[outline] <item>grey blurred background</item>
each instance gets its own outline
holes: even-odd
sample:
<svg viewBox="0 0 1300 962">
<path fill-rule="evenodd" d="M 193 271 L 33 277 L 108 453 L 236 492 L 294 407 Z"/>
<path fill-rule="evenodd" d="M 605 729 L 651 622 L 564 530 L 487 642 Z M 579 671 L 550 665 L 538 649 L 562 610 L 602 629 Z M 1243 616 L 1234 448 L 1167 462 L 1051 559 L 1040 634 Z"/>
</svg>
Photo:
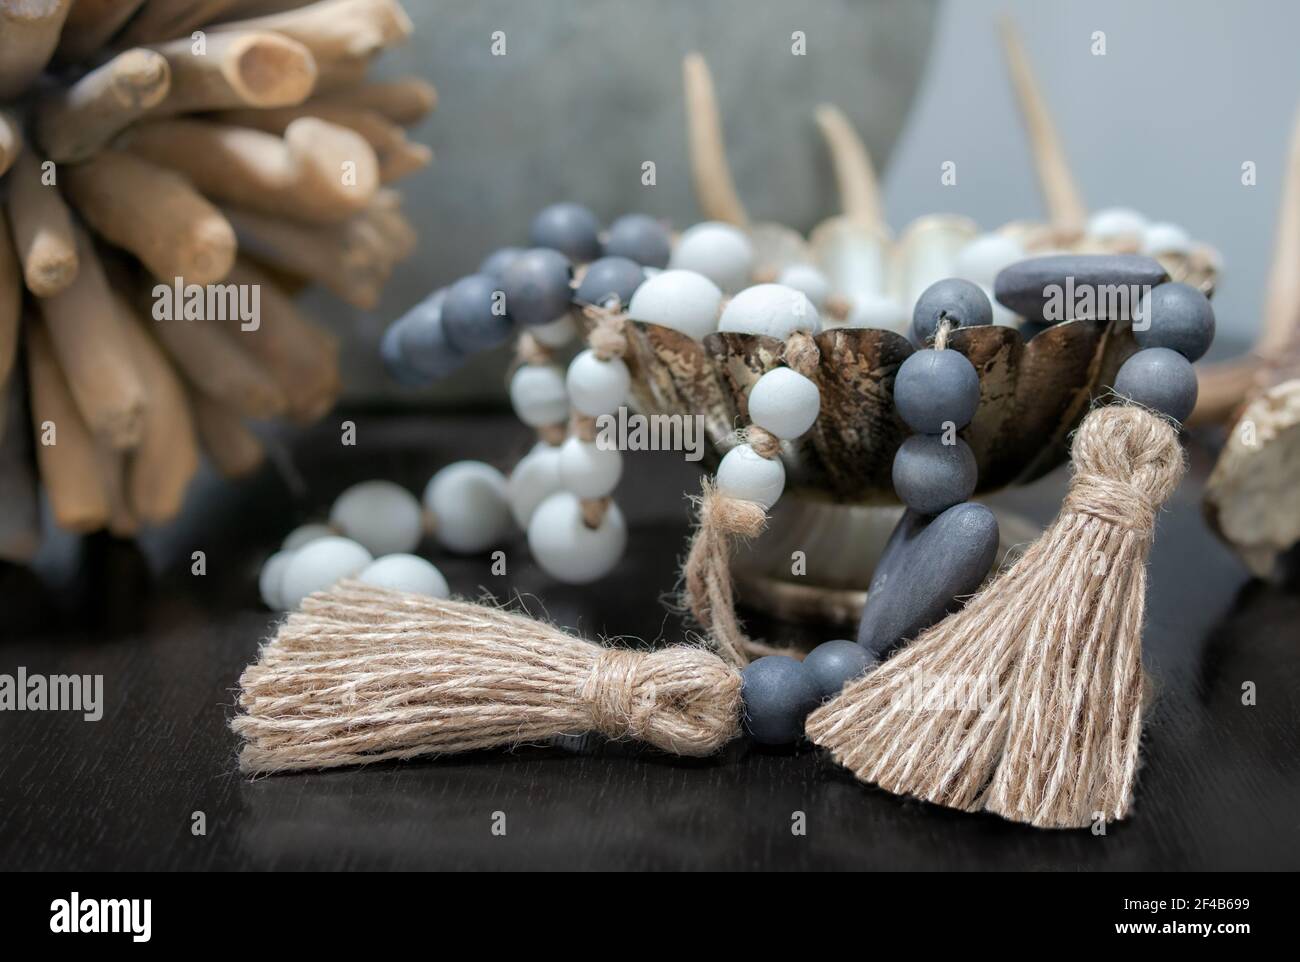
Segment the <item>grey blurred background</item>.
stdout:
<svg viewBox="0 0 1300 962">
<path fill-rule="evenodd" d="M 778 220 L 805 231 L 836 208 L 829 163 L 811 118 L 817 103 L 834 102 L 854 120 L 883 175 L 888 214 L 896 229 L 925 212 L 949 211 L 971 215 L 983 228 L 1042 213 L 1040 195 L 996 34 L 996 17 L 1007 12 L 1019 26 L 1089 206 L 1134 205 L 1152 218 L 1177 222 L 1221 249 L 1227 266 L 1216 302 L 1224 343 L 1245 343 L 1257 325 L 1290 124 L 1300 90 L 1300 63 L 1294 56 L 1300 5 L 1283 0 L 1168 0 L 1075 2 L 1032 0 L 719 0 L 648 3 L 637 0 L 405 0 L 417 30 L 410 43 L 382 59 L 379 74 L 419 73 L 436 84 L 439 109 L 411 135 L 434 148 L 434 166 L 401 184 L 422 242 L 414 257 L 399 268 L 378 311 L 356 312 L 315 291 L 307 304 L 349 339 L 345 370 L 350 395 L 467 403 L 502 397 L 507 350 L 479 358 L 457 379 L 415 394 L 394 389 L 378 367 L 376 341 L 388 321 L 433 289 L 469 272 L 495 247 L 522 242 L 534 211 L 561 198 L 586 203 L 604 220 L 633 209 L 669 218 L 679 227 L 700 219 L 689 186 L 680 65 L 686 51 L 701 50 L 713 69 L 738 190 L 754 218 Z M 639 166 L 647 159 L 657 163 L 658 186 L 642 187 Z M 957 185 L 940 186 L 940 163 L 956 161 Z M 1258 186 L 1241 186 L 1241 163 L 1257 164 Z M 490 55 L 491 34 L 505 31 L 508 55 Z M 791 55 L 791 33 L 807 35 L 807 56 Z M 1095 30 L 1106 33 L 1106 55 L 1091 54 Z"/>
</svg>

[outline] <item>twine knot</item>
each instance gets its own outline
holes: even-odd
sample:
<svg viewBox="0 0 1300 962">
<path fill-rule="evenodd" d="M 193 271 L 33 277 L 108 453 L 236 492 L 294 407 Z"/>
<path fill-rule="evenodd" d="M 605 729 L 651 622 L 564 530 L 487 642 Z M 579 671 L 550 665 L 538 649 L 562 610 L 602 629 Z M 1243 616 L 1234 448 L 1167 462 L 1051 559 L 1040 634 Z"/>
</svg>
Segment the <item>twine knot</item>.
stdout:
<svg viewBox="0 0 1300 962">
<path fill-rule="evenodd" d="M 1127 404 L 1119 404 L 1094 410 L 1075 433 L 1071 451 L 1075 472 L 1063 509 L 1088 515 L 1111 524 L 1143 532 L 1152 531 L 1159 507 L 1173 494 L 1185 471 L 1185 459 L 1174 423 L 1143 408 Z"/>
<path fill-rule="evenodd" d="M 762 532 L 767 520 L 766 511 L 757 503 L 731 498 L 720 493 L 715 486 L 706 480 L 702 484 L 699 512 L 699 527 L 722 534 L 751 538 L 758 536 Z"/>
</svg>

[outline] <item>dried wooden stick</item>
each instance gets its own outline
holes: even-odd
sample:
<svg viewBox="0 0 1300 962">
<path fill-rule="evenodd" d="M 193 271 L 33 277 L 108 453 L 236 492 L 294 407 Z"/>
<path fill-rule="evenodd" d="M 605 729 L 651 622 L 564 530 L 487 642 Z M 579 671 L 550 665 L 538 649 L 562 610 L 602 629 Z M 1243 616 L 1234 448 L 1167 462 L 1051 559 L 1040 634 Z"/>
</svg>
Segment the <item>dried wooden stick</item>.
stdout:
<svg viewBox="0 0 1300 962">
<path fill-rule="evenodd" d="M 132 129 L 124 149 L 182 174 L 200 191 L 215 200 L 265 213 L 316 223 L 338 223 L 367 207 L 379 185 L 378 163 L 369 144 L 354 131 L 311 117 L 303 117 L 290 124 L 282 138 L 262 131 L 199 120 L 173 120 L 148 123 Z"/>
<path fill-rule="evenodd" d="M 36 297 L 50 297 L 69 286 L 78 274 L 78 255 L 70 214 L 56 184 L 45 182 L 41 159 L 29 150 L 19 157 L 9 177 L 9 207 L 16 250 L 22 263 L 26 286 Z"/>
<path fill-rule="evenodd" d="M 101 484 L 104 491 L 109 511 L 106 527 L 113 536 L 126 538 L 135 535 L 139 530 L 140 522 L 131 503 L 128 487 L 128 476 L 130 460 L 129 452 L 116 451 L 101 444 L 95 447 Z"/>
<path fill-rule="evenodd" d="M 185 391 L 178 377 L 157 345 L 144 329 L 144 322 L 115 294 L 112 298 L 120 317 L 124 340 L 148 390 L 150 403 L 147 407 L 143 437 L 128 463 L 127 488 L 132 511 L 145 523 L 158 524 L 174 518 L 182 506 L 186 489 L 197 471 L 199 463 L 198 447 Z"/>
<path fill-rule="evenodd" d="M 274 31 L 303 44 L 319 62 L 369 58 L 386 48 L 401 42 L 411 35 L 413 24 L 396 0 L 321 0 L 309 5 L 252 19 L 210 26 L 210 31 Z"/>
<path fill-rule="evenodd" d="M 0 391 L 4 388 L 10 378 L 15 361 L 22 306 L 22 291 L 23 285 L 20 262 L 12 242 L 10 228 L 4 207 L 0 204 Z"/>
<path fill-rule="evenodd" d="M 683 72 L 690 155 L 696 198 L 706 218 L 744 226 L 748 221 L 748 217 L 736 191 L 727 159 L 721 119 L 710 71 L 702 55 L 692 52 L 683 59 Z"/>
<path fill-rule="evenodd" d="M 56 294 L 39 302 L 50 344 L 87 428 L 94 436 L 115 449 L 133 447 L 141 440 L 147 396 L 144 384 L 121 337 L 119 320 L 109 301 L 110 291 L 101 265 L 84 230 L 73 227 L 79 268 L 74 282 Z"/>
<path fill-rule="evenodd" d="M 437 104 L 437 92 L 433 85 L 418 77 L 404 77 L 391 81 L 366 83 L 330 92 L 309 102 L 375 112 L 396 124 L 407 127 L 416 124 L 435 109 Z"/>
<path fill-rule="evenodd" d="M 223 216 L 180 175 L 122 151 L 105 150 L 83 164 L 71 167 L 64 174 L 70 198 L 95 230 L 112 243 L 136 255 L 156 277 L 168 283 L 178 276 L 195 285 L 217 282 L 229 271 L 237 247 L 234 231 Z"/>
<path fill-rule="evenodd" d="M 72 0 L 0 0 L 0 101 L 9 100 L 18 96 L 38 77 L 48 62 L 59 40 L 59 35 Z"/>
<path fill-rule="evenodd" d="M 861 220 L 883 234 L 888 231 L 880 198 L 878 183 L 869 153 L 848 118 L 834 105 L 822 105 L 817 108 L 815 118 L 829 149 L 836 177 L 843 210 L 846 215 Z"/>
<path fill-rule="evenodd" d="M 237 0 L 149 0 L 134 18 L 123 32 L 119 42 L 132 44 L 151 43 L 188 35 L 196 28 L 205 26 L 237 6 Z"/>
<path fill-rule="evenodd" d="M 21 127 L 17 117 L 10 111 L 0 109 L 0 176 L 3 176 L 23 149 L 24 143 Z"/>
<path fill-rule="evenodd" d="M 32 423 L 36 439 L 35 449 L 41 477 L 54 519 L 60 527 L 77 532 L 93 531 L 103 527 L 109 516 L 109 505 L 99 477 L 95 443 L 72 395 L 43 325 L 33 321 L 26 324 L 26 351 Z"/>
<path fill-rule="evenodd" d="M 201 55 L 194 52 L 194 41 L 184 38 L 152 47 L 166 59 L 173 79 L 168 94 L 153 110 L 154 114 L 165 115 L 247 107 L 269 108 L 301 103 L 312 92 L 317 76 L 316 64 L 310 52 L 301 44 L 280 34 L 268 32 L 214 33 L 205 39 L 206 49 Z"/>
<path fill-rule="evenodd" d="M 13 377 L 7 387 L 0 385 L 0 506 L 0 560 L 26 564 L 35 556 L 40 544 L 40 517 L 38 488 L 31 459 L 30 436 L 25 427 L 26 415 L 24 394 L 25 386 L 21 377 Z"/>
<path fill-rule="evenodd" d="M 83 162 L 109 143 L 118 133 L 165 99 L 170 88 L 171 76 L 167 60 L 157 52 L 141 48 L 134 48 L 123 52 L 82 77 L 73 84 L 43 98 L 36 113 L 36 137 L 50 159 L 60 163 Z"/>
<path fill-rule="evenodd" d="M 252 473 L 262 462 L 266 453 L 262 443 L 245 424 L 238 414 L 219 402 L 199 392 L 190 391 L 190 398 L 194 423 L 202 448 L 218 471 L 226 478 L 237 478 Z"/>
<path fill-rule="evenodd" d="M 1000 30 L 1011 79 L 1018 95 L 1050 221 L 1062 232 L 1078 232 L 1084 229 L 1087 218 L 1087 210 L 1068 164 L 1065 153 L 1014 23 L 1008 16 L 1000 19 Z"/>
<path fill-rule="evenodd" d="M 57 58 L 65 62 L 82 62 L 106 46 L 146 0 L 75 0 L 68 14 L 63 27 L 56 53 Z"/>
</svg>

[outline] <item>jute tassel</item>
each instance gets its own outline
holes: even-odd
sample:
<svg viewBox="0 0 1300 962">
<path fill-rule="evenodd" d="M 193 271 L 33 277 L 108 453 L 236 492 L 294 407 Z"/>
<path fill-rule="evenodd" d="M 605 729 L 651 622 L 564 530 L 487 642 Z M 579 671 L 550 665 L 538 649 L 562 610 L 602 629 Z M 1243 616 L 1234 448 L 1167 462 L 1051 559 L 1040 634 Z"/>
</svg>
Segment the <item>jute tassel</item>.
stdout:
<svg viewBox="0 0 1300 962">
<path fill-rule="evenodd" d="M 1145 599 L 1145 564 L 1157 512 L 1181 479 L 1185 463 L 1173 424 L 1137 406 L 1120 405 L 1095 409 L 1085 419 L 1073 440 L 1074 475 L 1060 514 L 1043 536 L 956 614 L 941 622 L 808 718 L 806 734 L 860 778 L 890 791 L 965 810 L 985 809 L 1042 827 L 1087 826 L 1098 811 L 1108 820 L 1123 817 L 1129 808 L 1140 733 L 1142 686 L 1140 647 Z"/>
<path fill-rule="evenodd" d="M 326 593 L 311 595 L 284 623 L 241 678 L 240 714 L 231 727 L 246 740 L 239 759 L 242 770 L 253 773 L 325 768 L 539 742 L 560 734 L 595 731 L 613 739 L 634 738 L 679 755 L 702 756 L 715 752 L 739 733 L 741 679 L 739 673 L 708 651 L 683 645 L 649 652 L 609 647 L 581 640 L 523 615 L 472 603 L 434 599 L 345 581 Z"/>
</svg>

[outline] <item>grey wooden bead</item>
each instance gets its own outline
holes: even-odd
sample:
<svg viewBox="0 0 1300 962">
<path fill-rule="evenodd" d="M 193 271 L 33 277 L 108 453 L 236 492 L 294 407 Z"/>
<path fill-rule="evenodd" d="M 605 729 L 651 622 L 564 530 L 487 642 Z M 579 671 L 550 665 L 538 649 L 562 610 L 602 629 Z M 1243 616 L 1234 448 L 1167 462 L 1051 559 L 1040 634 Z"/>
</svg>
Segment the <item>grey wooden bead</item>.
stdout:
<svg viewBox="0 0 1300 962">
<path fill-rule="evenodd" d="M 813 649 L 803 660 L 804 669 L 810 672 L 823 700 L 833 697 L 839 693 L 846 683 L 862 675 L 878 663 L 878 659 L 854 641 L 841 639 L 826 642 Z"/>
<path fill-rule="evenodd" d="M 1176 351 L 1191 361 L 1199 360 L 1211 345 L 1215 332 L 1215 316 L 1208 298 L 1197 289 L 1181 282 L 1169 282 L 1153 287 L 1146 303 L 1146 316 L 1140 326 L 1135 320 L 1133 329 L 1135 338 L 1142 348 L 1165 347 Z"/>
<path fill-rule="evenodd" d="M 995 561 L 999 542 L 998 523 L 992 511 L 980 503 L 963 502 L 932 518 L 907 510 L 893 532 L 875 569 L 859 624 L 857 640 L 867 653 L 881 660 L 903 640 L 909 640 L 962 606 L 962 600 L 978 589 Z"/>
<path fill-rule="evenodd" d="M 517 247 L 503 247 L 488 255 L 479 266 L 478 273 L 485 274 L 500 281 L 508 267 L 521 255 L 525 252 L 525 249 Z"/>
<path fill-rule="evenodd" d="M 671 251 L 671 238 L 667 227 L 659 221 L 645 214 L 627 214 L 617 219 L 609 228 L 605 244 L 605 254 L 626 257 L 644 266 L 662 269 L 667 267 Z"/>
<path fill-rule="evenodd" d="M 400 384 L 407 387 L 418 387 L 428 383 L 429 378 L 425 377 L 408 365 L 403 356 L 400 344 L 401 329 L 398 322 L 393 322 L 381 336 L 380 355 L 387 374 Z"/>
<path fill-rule="evenodd" d="M 941 436 L 914 434 L 907 438 L 896 453 L 892 468 L 892 479 L 895 492 L 907 506 L 923 514 L 933 515 L 965 500 L 973 493 L 977 480 L 977 468 L 973 453 L 964 440 L 955 437 L 953 444 L 946 444 Z"/>
<path fill-rule="evenodd" d="M 460 279 L 450 286 L 442 306 L 442 324 L 448 340 L 462 353 L 469 354 L 492 349 L 509 339 L 513 326 L 509 313 L 497 313 L 499 282 L 486 274 L 474 274 Z"/>
<path fill-rule="evenodd" d="M 1163 413 L 1181 422 L 1185 420 L 1195 406 L 1198 393 L 1197 377 L 1191 362 L 1180 353 L 1165 347 L 1153 347 L 1140 350 L 1129 358 L 1120 368 L 1113 386 L 1116 393 L 1130 400 Z"/>
<path fill-rule="evenodd" d="M 992 306 L 984 292 L 978 285 L 964 279 L 948 278 L 936 282 L 928 287 L 917 300 L 913 312 L 913 339 L 919 344 L 926 344 L 933 341 L 941 319 L 946 318 L 958 327 L 966 327 L 992 324 Z"/>
<path fill-rule="evenodd" d="M 795 743 L 803 737 L 805 717 L 820 703 L 820 694 L 811 674 L 802 663 L 793 658 L 778 655 L 761 657 L 750 664 L 742 671 L 743 724 L 746 731 L 754 741 L 768 745 L 786 745 Z"/>
<path fill-rule="evenodd" d="M 644 280 L 644 272 L 641 266 L 632 259 L 621 256 L 605 256 L 592 263 L 584 275 L 574 299 L 580 304 L 604 305 L 612 298 L 617 298 L 619 304 L 625 308 L 630 302 L 632 295 Z"/>
<path fill-rule="evenodd" d="M 601 255 L 601 247 L 599 239 L 600 224 L 594 214 L 587 208 L 573 202 L 561 202 L 546 207 L 536 215 L 530 227 L 530 243 L 537 247 L 551 248 L 560 252 L 574 262 L 583 263 L 593 261 Z"/>
<path fill-rule="evenodd" d="M 1105 306 L 1111 303 L 1127 306 L 1130 312 L 1147 289 L 1159 284 L 1167 278 L 1164 268 L 1152 258 L 1135 255 L 1086 255 L 1063 254 L 1032 258 L 1015 263 L 999 272 L 994 281 L 994 295 L 998 302 L 1030 321 L 1045 321 L 1052 323 L 1073 319 L 1077 299 L 1085 289 L 1092 290 L 1094 302 L 1102 307 L 1091 315 L 1101 320 L 1128 319 L 1111 317 Z M 1101 295 L 1124 288 L 1124 298 L 1115 298 Z M 1053 317 L 1046 316 L 1045 309 L 1053 307 Z M 1064 309 L 1060 317 L 1054 314 L 1057 307 Z"/>
<path fill-rule="evenodd" d="M 397 321 L 396 347 L 403 363 L 412 371 L 426 379 L 444 378 L 459 369 L 465 362 L 466 356 L 454 346 L 447 337 L 442 323 L 441 312 L 446 291 L 440 290 L 419 304 Z"/>
<path fill-rule="evenodd" d="M 534 248 L 517 257 L 506 270 L 501 280 L 501 285 L 506 297 L 507 312 L 519 324 L 529 326 L 549 323 L 566 314 L 570 307 L 572 292 L 570 285 L 572 270 L 569 260 L 557 251 L 545 248 Z"/>
<path fill-rule="evenodd" d="M 966 357 L 952 349 L 919 349 L 900 365 L 895 378 L 893 396 L 898 413 L 913 431 L 925 434 L 940 434 L 949 422 L 959 429 L 967 425 L 976 413 L 980 396 L 980 382 L 975 368 Z"/>
</svg>

